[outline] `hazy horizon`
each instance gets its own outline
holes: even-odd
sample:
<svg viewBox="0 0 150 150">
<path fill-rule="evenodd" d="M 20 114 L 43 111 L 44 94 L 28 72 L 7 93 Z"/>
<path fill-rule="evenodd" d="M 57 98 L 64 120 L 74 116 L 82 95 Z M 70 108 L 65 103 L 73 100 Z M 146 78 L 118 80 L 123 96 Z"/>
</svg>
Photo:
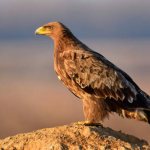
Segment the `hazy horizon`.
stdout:
<svg viewBox="0 0 150 150">
<path fill-rule="evenodd" d="M 53 43 L 48 38 L 37 37 L 34 39 L 6 41 L 0 42 L 1 47 L 0 56 L 0 71 L 1 69 L 0 78 L 0 118 L 1 122 L 0 135 L 1 138 L 19 133 L 32 131 L 40 128 L 44 128 L 67 124 L 84 119 L 82 109 L 82 102 L 66 89 L 58 79 L 53 69 Z M 150 74 L 150 61 L 149 57 L 150 53 L 150 39 L 86 39 L 81 40 L 90 47 L 103 55 L 129 74 L 134 80 L 145 92 L 150 93 L 150 82 L 149 78 Z M 148 124 L 133 120 L 123 119 L 115 115 L 111 115 L 109 120 L 105 119 L 104 125 L 117 130 L 121 130 L 126 133 L 135 135 L 141 138 L 143 138 L 149 141 L 150 137 L 149 132 L 150 132 L 150 128 Z"/>
</svg>

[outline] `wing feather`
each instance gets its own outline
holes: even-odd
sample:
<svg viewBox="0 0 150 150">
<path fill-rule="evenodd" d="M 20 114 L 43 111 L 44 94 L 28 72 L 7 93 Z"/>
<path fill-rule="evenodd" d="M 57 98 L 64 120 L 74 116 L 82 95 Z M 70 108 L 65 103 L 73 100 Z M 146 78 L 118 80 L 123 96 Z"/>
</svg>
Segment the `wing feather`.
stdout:
<svg viewBox="0 0 150 150">
<path fill-rule="evenodd" d="M 69 77 L 84 90 L 88 93 L 92 94 L 97 97 L 102 98 L 112 98 L 116 100 L 120 100 L 122 101 L 126 99 L 134 99 L 136 96 L 136 89 L 134 85 L 129 81 L 128 81 L 119 69 L 110 62 L 105 59 L 102 55 L 90 51 L 76 50 L 72 50 L 68 51 L 63 51 L 64 65 L 65 69 Z"/>
</svg>

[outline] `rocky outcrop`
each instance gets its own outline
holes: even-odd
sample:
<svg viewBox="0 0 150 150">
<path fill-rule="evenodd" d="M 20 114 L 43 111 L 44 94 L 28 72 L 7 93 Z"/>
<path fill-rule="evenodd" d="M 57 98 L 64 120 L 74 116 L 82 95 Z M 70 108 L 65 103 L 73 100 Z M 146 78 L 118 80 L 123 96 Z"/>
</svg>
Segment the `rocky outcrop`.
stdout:
<svg viewBox="0 0 150 150">
<path fill-rule="evenodd" d="M 142 140 L 139 139 L 133 136 L 124 134 L 124 133 L 112 130 L 112 129 L 101 126 L 89 126 L 81 125 L 74 123 L 75 124 L 60 126 L 61 127 L 48 128 L 35 131 L 30 133 L 20 134 L 0 140 L 0 150 L 112 150 L 130 150 L 132 149 L 139 150 L 141 149 L 150 150 L 150 147 L 146 141 Z"/>
</svg>

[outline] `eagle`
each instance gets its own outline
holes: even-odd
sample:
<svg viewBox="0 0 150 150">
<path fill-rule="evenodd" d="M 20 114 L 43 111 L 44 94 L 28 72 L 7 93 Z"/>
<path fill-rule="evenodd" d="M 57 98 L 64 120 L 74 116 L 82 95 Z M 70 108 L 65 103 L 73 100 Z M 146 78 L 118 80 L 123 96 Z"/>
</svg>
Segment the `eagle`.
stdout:
<svg viewBox="0 0 150 150">
<path fill-rule="evenodd" d="M 73 34 L 65 25 L 60 22 L 50 22 L 36 29 L 35 34 L 44 35 L 54 40 L 54 69 L 58 77 L 69 90 L 83 102 L 83 110 L 85 118 L 84 124 L 97 124 L 104 120 L 111 113 L 116 113 L 123 117 L 134 119 L 147 122 L 150 124 L 150 96 L 140 89 L 140 88 L 133 80 L 130 76 L 107 59 L 102 55 L 94 51 L 79 40 Z"/>
</svg>

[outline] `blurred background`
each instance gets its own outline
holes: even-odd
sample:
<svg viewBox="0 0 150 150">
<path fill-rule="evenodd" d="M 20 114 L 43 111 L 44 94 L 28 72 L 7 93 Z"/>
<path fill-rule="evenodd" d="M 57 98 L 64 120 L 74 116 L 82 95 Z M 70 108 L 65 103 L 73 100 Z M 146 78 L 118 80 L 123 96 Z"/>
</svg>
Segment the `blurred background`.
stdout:
<svg viewBox="0 0 150 150">
<path fill-rule="evenodd" d="M 150 36 L 150 1 L 144 0 L 128 0 L 124 1 L 116 0 L 70 0 L 45 0 L 41 1 L 35 0 L 0 0 L 0 138 L 25 132 L 29 132 L 37 129 L 57 126 L 71 123 L 84 119 L 82 109 L 82 102 L 69 92 L 58 80 L 53 69 L 53 42 L 45 37 L 34 36 L 34 32 L 36 28 L 50 21 L 60 21 L 67 25 L 78 38 L 94 50 L 100 53 L 110 60 L 129 74 L 144 91 L 150 94 Z M 104 125 L 112 128 L 118 130 L 137 136 L 150 142 L 150 125 L 140 122 L 121 118 L 114 114 L 104 121 Z"/>
</svg>

